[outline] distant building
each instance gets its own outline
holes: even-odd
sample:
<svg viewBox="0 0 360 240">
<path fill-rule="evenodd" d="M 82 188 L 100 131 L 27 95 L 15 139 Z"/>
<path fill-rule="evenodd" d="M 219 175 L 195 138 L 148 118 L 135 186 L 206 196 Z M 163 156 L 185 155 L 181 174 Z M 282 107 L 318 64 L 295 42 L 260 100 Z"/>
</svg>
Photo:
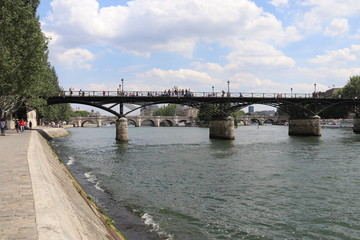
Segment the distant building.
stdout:
<svg viewBox="0 0 360 240">
<path fill-rule="evenodd" d="M 271 116 L 275 116 L 276 112 L 275 110 L 262 110 L 264 111 L 260 111 L 254 112 L 254 115 L 258 115 Z"/>
<path fill-rule="evenodd" d="M 199 110 L 197 109 L 186 106 L 180 105 L 176 105 L 176 111 L 175 115 L 178 116 L 185 116 L 189 117 L 191 116 L 196 117 L 198 114 Z"/>
<path fill-rule="evenodd" d="M 140 112 L 140 116 L 152 116 L 154 111 L 158 110 L 159 108 L 159 106 L 157 105 L 149 105 L 151 106 L 146 106 L 142 108 L 141 108 Z"/>
<path fill-rule="evenodd" d="M 254 106 L 249 106 L 248 109 L 248 113 L 253 113 L 254 111 Z"/>
<path fill-rule="evenodd" d="M 321 97 L 330 98 L 335 94 L 339 92 L 342 88 L 332 88 L 324 92 L 319 92 L 319 96 Z"/>
</svg>

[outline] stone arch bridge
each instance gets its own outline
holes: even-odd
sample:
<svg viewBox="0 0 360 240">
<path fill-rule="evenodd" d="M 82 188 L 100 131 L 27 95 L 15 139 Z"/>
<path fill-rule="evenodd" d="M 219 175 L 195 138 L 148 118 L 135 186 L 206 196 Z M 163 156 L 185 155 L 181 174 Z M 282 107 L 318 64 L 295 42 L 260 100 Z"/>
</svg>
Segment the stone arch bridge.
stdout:
<svg viewBox="0 0 360 240">
<path fill-rule="evenodd" d="M 126 116 L 128 123 L 133 125 L 136 127 L 140 127 L 144 125 L 144 122 L 149 122 L 151 126 L 157 127 L 164 126 L 178 126 L 182 123 L 188 126 L 195 126 L 196 117 L 190 116 Z M 261 115 L 245 115 L 243 116 L 237 116 L 237 120 L 240 125 L 249 125 L 256 121 L 259 125 L 263 125 L 266 121 L 272 124 L 283 124 L 289 120 L 288 117 L 275 116 Z M 89 122 L 95 124 L 98 128 L 107 123 L 116 123 L 117 117 L 115 116 L 95 116 L 93 117 L 71 117 L 70 119 L 75 127 L 83 127 L 85 123 Z"/>
<path fill-rule="evenodd" d="M 186 116 L 126 116 L 128 123 L 135 126 L 135 127 L 139 127 L 143 126 L 146 121 L 152 126 L 158 127 L 163 126 L 178 126 L 182 123 L 189 126 L 195 126 L 195 118 L 191 116 L 190 117 Z M 94 117 L 71 117 L 70 119 L 72 123 L 73 123 L 75 127 L 83 127 L 85 123 L 89 122 L 95 124 L 98 128 L 105 124 L 110 123 L 116 123 L 118 117 L 114 116 L 96 116 Z"/>
</svg>

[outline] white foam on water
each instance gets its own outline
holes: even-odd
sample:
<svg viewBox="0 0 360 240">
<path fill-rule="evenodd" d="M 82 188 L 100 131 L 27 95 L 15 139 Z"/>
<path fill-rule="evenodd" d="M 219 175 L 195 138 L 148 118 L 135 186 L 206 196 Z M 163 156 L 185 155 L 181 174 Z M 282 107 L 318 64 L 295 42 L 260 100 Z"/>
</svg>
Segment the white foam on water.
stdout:
<svg viewBox="0 0 360 240">
<path fill-rule="evenodd" d="M 151 226 L 151 231 L 153 231 L 157 232 L 159 236 L 164 237 L 165 240 L 172 240 L 174 239 L 173 235 L 169 234 L 162 230 L 159 224 L 155 222 L 153 218 L 150 214 L 146 213 L 145 213 L 140 217 L 145 220 L 144 221 L 145 224 Z"/>
<path fill-rule="evenodd" d="M 69 158 L 68 162 L 66 164 L 69 166 L 73 164 L 75 160 L 75 158 L 71 156 L 67 157 Z"/>
<path fill-rule="evenodd" d="M 101 188 L 100 184 L 101 180 L 99 181 L 97 181 L 96 185 L 95 183 L 95 188 L 100 191 L 104 192 L 105 190 Z"/>
<path fill-rule="evenodd" d="M 88 171 L 90 172 L 87 172 L 84 174 L 88 181 L 94 184 L 94 187 L 98 190 L 104 192 L 105 190 L 101 188 L 100 184 L 101 180 L 97 180 L 96 176 L 91 172 L 93 171 Z"/>
</svg>

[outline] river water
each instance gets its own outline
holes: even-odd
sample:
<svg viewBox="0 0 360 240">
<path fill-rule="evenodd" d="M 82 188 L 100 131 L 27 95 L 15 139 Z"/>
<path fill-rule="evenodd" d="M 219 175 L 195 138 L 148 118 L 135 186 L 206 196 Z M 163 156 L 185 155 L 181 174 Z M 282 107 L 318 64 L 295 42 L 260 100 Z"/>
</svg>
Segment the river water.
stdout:
<svg viewBox="0 0 360 240">
<path fill-rule="evenodd" d="M 114 127 L 92 128 L 72 128 L 69 136 L 53 140 L 52 144 L 61 158 L 81 184 L 97 203 L 125 234 L 129 240 L 152 239 L 196 240 L 217 239 L 360 239 L 360 135 L 353 134 L 351 128 L 323 129 L 323 137 L 290 137 L 286 126 L 241 126 L 235 130 L 236 141 L 209 140 L 209 130 L 205 128 L 169 127 L 129 127 L 129 143 L 116 143 Z"/>
</svg>

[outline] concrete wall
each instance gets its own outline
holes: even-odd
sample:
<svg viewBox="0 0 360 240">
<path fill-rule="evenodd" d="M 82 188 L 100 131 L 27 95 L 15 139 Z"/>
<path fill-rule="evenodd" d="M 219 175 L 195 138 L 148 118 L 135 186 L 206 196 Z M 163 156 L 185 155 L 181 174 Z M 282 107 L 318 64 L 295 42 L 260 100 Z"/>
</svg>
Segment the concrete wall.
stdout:
<svg viewBox="0 0 360 240">
<path fill-rule="evenodd" d="M 37 126 L 37 120 L 36 116 L 37 118 L 36 111 L 34 110 L 27 113 L 27 121 L 29 124 L 30 120 L 32 122 L 32 126 L 33 128 Z"/>
<path fill-rule="evenodd" d="M 56 129 L 40 129 L 40 134 L 36 131 L 31 131 L 31 137 L 28 152 L 28 158 L 30 173 L 32 181 L 35 206 L 37 227 L 39 239 L 47 240 L 52 239 L 68 239 L 77 240 L 92 239 L 96 240 L 125 239 L 122 235 L 118 233 L 107 225 L 105 217 L 101 214 L 94 203 L 87 199 L 88 196 L 62 163 L 59 160 L 50 147 L 42 136 L 55 137 L 67 134 L 66 130 L 60 128 Z"/>
</svg>

